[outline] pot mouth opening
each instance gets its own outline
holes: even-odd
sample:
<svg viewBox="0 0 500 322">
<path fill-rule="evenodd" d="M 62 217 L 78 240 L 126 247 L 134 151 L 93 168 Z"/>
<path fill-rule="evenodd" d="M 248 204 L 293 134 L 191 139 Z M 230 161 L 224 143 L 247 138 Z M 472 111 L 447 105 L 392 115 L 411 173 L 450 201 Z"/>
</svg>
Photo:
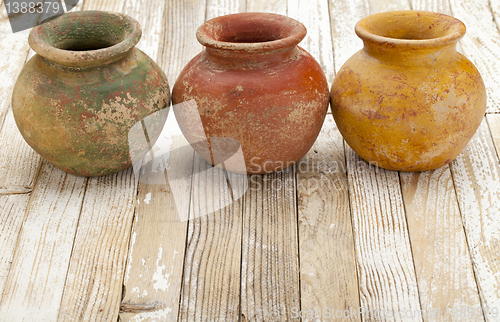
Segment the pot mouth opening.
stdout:
<svg viewBox="0 0 500 322">
<path fill-rule="evenodd" d="M 199 42 L 204 46 L 211 49 L 233 52 L 271 52 L 285 50 L 295 47 L 306 35 L 306 29 L 303 24 L 291 18 L 277 14 L 254 12 L 242 13 L 217 17 L 206 22 L 199 27 L 196 34 Z"/>
<path fill-rule="evenodd" d="M 442 46 L 458 42 L 464 36 L 466 29 L 465 25 L 459 20 L 453 17 L 443 14 L 433 12 L 423 11 L 406 10 L 404 11 L 396 11 L 384 12 L 368 16 L 359 21 L 355 27 L 356 34 L 364 41 L 382 44 L 382 43 L 395 46 L 405 46 L 421 48 Z"/>
<path fill-rule="evenodd" d="M 40 55 L 52 61 L 65 65 L 92 65 L 112 60 L 123 55 L 135 46 L 140 39 L 141 35 L 140 25 L 135 19 L 119 13 L 99 11 L 81 11 L 68 13 L 34 27 L 29 36 L 29 41 L 31 48 Z"/>
</svg>

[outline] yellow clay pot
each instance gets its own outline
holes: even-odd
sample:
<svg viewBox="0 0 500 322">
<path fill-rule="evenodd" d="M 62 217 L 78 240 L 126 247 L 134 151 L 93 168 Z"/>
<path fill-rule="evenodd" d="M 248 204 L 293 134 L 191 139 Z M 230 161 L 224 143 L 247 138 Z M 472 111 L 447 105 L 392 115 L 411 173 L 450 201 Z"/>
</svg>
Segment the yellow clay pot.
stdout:
<svg viewBox="0 0 500 322">
<path fill-rule="evenodd" d="M 462 151 L 481 123 L 486 109 L 486 94 L 483 80 L 474 65 L 465 57 L 456 51 L 456 44 L 465 34 L 465 25 L 455 18 L 443 14 L 421 11 L 393 11 L 368 16 L 357 23 L 355 29 L 357 35 L 363 40 L 364 48 L 352 56 L 342 67 L 333 82 L 331 93 L 332 114 L 342 135 L 351 148 L 367 161 L 389 170 L 410 171 L 424 171 L 438 168 L 450 162 Z"/>
</svg>

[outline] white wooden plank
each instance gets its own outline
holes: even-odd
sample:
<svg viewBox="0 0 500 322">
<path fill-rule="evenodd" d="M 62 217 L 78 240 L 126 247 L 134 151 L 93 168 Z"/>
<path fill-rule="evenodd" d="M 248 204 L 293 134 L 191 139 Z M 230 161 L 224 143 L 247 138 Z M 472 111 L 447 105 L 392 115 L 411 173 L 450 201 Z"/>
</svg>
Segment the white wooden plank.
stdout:
<svg viewBox="0 0 500 322">
<path fill-rule="evenodd" d="M 480 72 L 486 86 L 487 96 L 487 113 L 496 113 L 500 112 L 500 92 L 497 90 L 500 86 L 500 35 L 498 31 L 498 27 L 494 21 L 494 16 L 489 5 L 489 0 L 450 0 L 451 10 L 454 16 L 464 22 L 467 28 L 466 34 L 461 41 L 461 45 L 465 55 L 473 62 Z M 497 13 L 498 5 L 498 1 L 492 2 L 492 6 Z"/>
<path fill-rule="evenodd" d="M 410 0 L 370 0 L 370 10 L 371 14 L 385 11 L 402 10 L 410 10 L 411 8 L 410 4 Z"/>
<path fill-rule="evenodd" d="M 189 199 L 191 184 L 192 162 L 185 162 L 193 158 L 193 152 L 179 130 L 173 138 L 168 160 L 161 161 L 164 165 L 161 172 L 154 172 L 149 168 L 141 174 L 136 212 L 134 220 L 127 265 L 120 316 L 120 321 L 151 321 L 156 318 L 162 321 L 177 321 L 179 309 L 186 239 Z M 163 144 L 163 135 L 159 140 L 164 149 L 168 144 Z M 166 175 L 164 181 L 158 179 L 162 175 Z M 167 128 L 176 126 L 167 122 Z M 162 158 L 161 152 L 157 152 L 158 158 Z M 162 172 L 166 168 L 170 168 L 166 173 Z"/>
<path fill-rule="evenodd" d="M 325 73 L 327 81 L 330 87 L 334 77 L 333 48 L 332 38 L 330 28 L 330 20 L 328 14 L 328 0 L 316 0 L 307 2 L 298 0 L 288 0 L 288 16 L 289 16 L 303 23 L 307 29 L 307 35 L 299 45 L 311 54 L 319 63 Z"/>
<path fill-rule="evenodd" d="M 196 154 L 194 165 L 190 210 L 189 228 L 185 261 L 181 303 L 179 321 L 237 321 L 239 312 L 242 224 L 243 199 L 238 197 L 242 196 L 245 183 L 246 175 L 230 173 L 214 167 Z"/>
<path fill-rule="evenodd" d="M 284 170 L 274 173 L 260 176 L 254 175 L 249 177 L 249 188 L 245 196 L 245 205 L 243 231 L 243 245 L 241 283 L 241 321 L 299 321 L 298 315 L 292 313 L 300 307 L 297 226 L 295 191 L 295 165 Z"/>
<path fill-rule="evenodd" d="M 9 109 L 4 125 L 0 132 L 0 145 L 2 148 L 2 153 L 0 153 L 0 194 L 26 193 L 32 190 L 41 162 L 41 157 L 25 142 L 16 125 L 11 109 Z"/>
<path fill-rule="evenodd" d="M 497 155 L 500 159 L 500 114 L 487 114 L 486 117 L 490 130 L 495 147 L 496 149 Z"/>
<path fill-rule="evenodd" d="M 477 309 L 467 317 L 469 321 L 483 321 L 484 317 L 480 310 L 481 305 L 473 271 L 471 259 L 466 240 L 450 169 L 446 166 L 435 170 L 419 173 L 401 172 L 400 174 L 414 262 L 416 271 L 421 305 L 426 317 L 444 318 L 449 317 L 463 309 L 469 308 L 469 314 L 472 307 Z"/>
<path fill-rule="evenodd" d="M 206 21 L 216 17 L 229 14 L 245 12 L 246 10 L 246 0 L 207 0 Z"/>
<path fill-rule="evenodd" d="M 420 310 L 416 278 L 413 263 L 399 180 L 398 172 L 385 170 L 369 164 L 358 156 L 351 148 L 346 145 L 347 167 L 349 181 L 353 226 L 356 249 L 361 306 L 374 313 L 366 315 L 362 319 L 373 319 L 376 312 L 388 312 L 396 316 L 401 312 Z M 421 321 L 418 316 L 410 320 Z"/>
<path fill-rule="evenodd" d="M 449 2 L 449 0 L 411 0 L 411 6 L 412 10 L 424 10 L 452 15 L 451 8 Z"/>
<path fill-rule="evenodd" d="M 279 14 L 283 15 L 287 15 L 287 0 L 247 0 L 246 7 L 246 12 L 267 12 Z"/>
<path fill-rule="evenodd" d="M 354 31 L 355 23 L 364 17 L 370 14 L 370 4 L 369 0 L 343 1 L 329 0 L 329 11 L 331 28 L 334 53 L 334 61 L 335 73 L 339 71 L 343 64 L 356 52 L 362 49 L 363 45 L 362 41 L 356 35 Z"/>
<path fill-rule="evenodd" d="M 360 321 L 358 286 L 349 200 L 343 141 L 331 115 L 327 115 L 323 128 L 317 140 L 309 152 L 297 165 L 297 186 L 300 264 L 301 308 L 305 317 L 319 309 L 324 318 L 336 316 L 338 310 L 343 310 L 343 321 Z M 324 312 L 324 308 L 333 308 L 335 312 L 329 309 Z M 314 321 L 307 318 L 303 321 Z M 345 309 L 350 314 L 344 314 Z"/>
<path fill-rule="evenodd" d="M 466 235 L 472 258 L 476 278 L 480 293 L 482 304 L 484 310 L 500 307 L 500 258 L 499 254 L 500 238 L 500 166 L 498 157 L 495 151 L 494 144 L 485 119 L 466 148 L 451 164 L 452 171 Z M 487 321 L 498 321 L 490 311 L 485 317 Z"/>
<path fill-rule="evenodd" d="M 63 295 L 58 320 L 63 321 L 115 321 L 118 315 L 122 293 L 122 284 L 128 248 L 136 195 L 136 187 L 132 168 L 113 175 L 89 178 L 79 222 Z"/>
<path fill-rule="evenodd" d="M 17 241 L 25 215 L 26 210 L 30 194 L 23 194 L 19 195 L 0 196 L 0 266 L 0 302 L 12 260 Z"/>
<path fill-rule="evenodd" d="M 167 0 L 163 18 L 164 31 L 159 48 L 158 62 L 165 72 L 172 88 L 178 76 L 186 64 L 196 55 L 201 52 L 203 48 L 196 39 L 195 33 L 197 29 L 205 20 L 205 13 L 206 7 L 205 0 L 194 0 L 186 2 L 175 0 Z"/>
<path fill-rule="evenodd" d="M 49 162 L 43 162 L 38 182 L 31 194 L 26 217 L 19 239 L 0 305 L 0 316 L 7 321 L 32 321 L 34 316 L 39 321 L 55 321 L 57 318 L 69 263 L 77 224 L 81 208 L 87 178 L 77 177 L 66 173 L 54 167 Z"/>
<path fill-rule="evenodd" d="M 163 184 L 152 184 L 147 176 L 142 178 L 139 182 L 138 208 L 134 222 L 124 285 L 124 295 L 121 307 L 120 321 L 177 321 L 181 299 L 181 290 L 186 241 L 188 210 L 179 205 L 179 197 L 189 204 L 190 182 L 185 185 L 179 185 L 178 182 L 190 178 L 193 167 L 193 149 L 186 149 L 187 141 L 173 139 L 171 153 L 168 162 L 176 175 L 167 176 Z M 155 35 L 150 41 L 159 41 L 156 59 L 167 75 L 171 88 L 186 63 L 202 50 L 202 46 L 196 41 L 195 31 L 205 18 L 205 0 L 185 2 L 171 0 L 162 2 L 162 17 L 160 25 L 146 21 L 146 26 L 151 25 L 150 31 Z M 133 4 L 139 19 L 147 19 L 148 14 L 144 12 L 157 5 L 140 6 Z M 153 45 L 142 48 L 153 58 L 155 54 Z M 160 22 L 158 18 L 153 19 Z"/>
<path fill-rule="evenodd" d="M 11 103 L 12 90 L 19 74 L 24 64 L 28 51 L 29 47 L 27 42 L 29 30 L 13 33 L 7 15 L 4 3 L 0 3 L 0 57 L 3 57 L 0 61 L 0 127 L 2 124 L 4 118 Z"/>
</svg>

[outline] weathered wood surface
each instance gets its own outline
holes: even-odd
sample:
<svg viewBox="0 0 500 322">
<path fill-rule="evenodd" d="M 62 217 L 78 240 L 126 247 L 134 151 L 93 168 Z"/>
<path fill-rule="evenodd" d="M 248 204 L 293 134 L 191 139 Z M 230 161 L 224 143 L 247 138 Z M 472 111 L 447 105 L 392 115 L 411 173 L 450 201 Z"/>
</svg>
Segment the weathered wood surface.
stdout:
<svg viewBox="0 0 500 322">
<path fill-rule="evenodd" d="M 486 117 L 490 130 L 495 147 L 496 149 L 497 155 L 500 159 L 500 114 L 488 114 Z"/>
<path fill-rule="evenodd" d="M 338 310 L 347 310 L 350 314 L 344 316 L 344 321 L 360 321 L 358 285 L 349 202 L 348 188 L 343 140 L 335 124 L 331 115 L 327 115 L 323 128 L 317 140 L 309 152 L 297 165 L 297 191 L 298 205 L 301 305 L 305 318 L 312 311 L 328 308 L 327 313 L 334 317 Z M 352 317 L 350 312 L 357 312 Z"/>
<path fill-rule="evenodd" d="M 41 162 L 41 158 L 23 139 L 16 125 L 11 109 L 9 109 L 3 126 L 0 132 L 0 145 L 2 149 L 0 156 L 0 194 L 13 194 L 30 192 L 33 188 L 39 169 Z"/>
<path fill-rule="evenodd" d="M 30 194 L 17 194 L 19 195 L 0 196 L 0 250 L 3 250 L 0 254 L 0 302 L 2 297 L 3 292 L 8 273 L 10 268 L 14 251 L 16 247 L 17 239 L 21 229 Z"/>
<path fill-rule="evenodd" d="M 498 26 L 494 20 L 494 11 L 498 17 L 498 12 L 500 2 L 497 0 L 450 0 L 451 11 L 455 17 L 464 22 L 467 28 L 466 34 L 461 41 L 461 45 L 465 56 L 473 62 L 480 72 L 485 83 L 487 91 L 487 113 L 500 113 L 500 93 L 498 89 L 500 85 L 500 35 L 498 31 Z"/>
<path fill-rule="evenodd" d="M 15 33 L 13 33 L 7 15 L 3 1 L 0 5 L 0 57 L 3 57 L 0 61 L 0 127 L 3 122 L 3 120 L 10 105 L 13 88 L 18 75 L 20 72 L 24 64 L 29 47 L 27 42 L 29 30 Z"/>
<path fill-rule="evenodd" d="M 69 264 L 77 225 L 81 209 L 87 179 L 67 174 L 44 161 L 39 175 L 38 182 L 31 194 L 25 220 L 18 240 L 16 249 L 0 304 L 0 318 L 5 321 L 32 321 L 34 316 L 41 321 L 53 321 L 57 319 Z"/>
<path fill-rule="evenodd" d="M 500 240 L 500 164 L 486 120 L 485 119 L 471 141 L 466 148 L 451 164 L 454 182 L 463 222 L 472 259 L 477 283 L 482 304 L 484 310 L 500 307 L 500 258 L 499 254 Z M 490 311 L 485 317 L 487 321 L 496 321 L 498 317 L 494 318 Z"/>
</svg>

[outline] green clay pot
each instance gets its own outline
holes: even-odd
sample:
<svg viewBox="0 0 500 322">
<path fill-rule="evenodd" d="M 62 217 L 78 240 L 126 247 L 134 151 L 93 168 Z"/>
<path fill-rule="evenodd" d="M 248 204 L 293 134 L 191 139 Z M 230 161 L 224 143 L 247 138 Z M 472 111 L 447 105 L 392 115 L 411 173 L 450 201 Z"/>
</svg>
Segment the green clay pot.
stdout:
<svg viewBox="0 0 500 322">
<path fill-rule="evenodd" d="M 131 17 L 118 13 L 94 11 L 82 11 L 65 14 L 34 28 L 29 35 L 29 44 L 37 54 L 26 63 L 15 85 L 12 100 L 13 114 L 20 132 L 28 144 L 43 157 L 62 170 L 79 176 L 97 176 L 115 173 L 132 166 L 131 155 L 136 159 L 148 151 L 148 145 L 139 137 L 129 136 L 130 129 L 147 117 L 147 137 L 152 145 L 157 139 L 164 125 L 167 113 L 155 113 L 168 107 L 170 103 L 170 92 L 166 76 L 157 64 L 135 46 L 141 37 L 140 24 Z"/>
</svg>

